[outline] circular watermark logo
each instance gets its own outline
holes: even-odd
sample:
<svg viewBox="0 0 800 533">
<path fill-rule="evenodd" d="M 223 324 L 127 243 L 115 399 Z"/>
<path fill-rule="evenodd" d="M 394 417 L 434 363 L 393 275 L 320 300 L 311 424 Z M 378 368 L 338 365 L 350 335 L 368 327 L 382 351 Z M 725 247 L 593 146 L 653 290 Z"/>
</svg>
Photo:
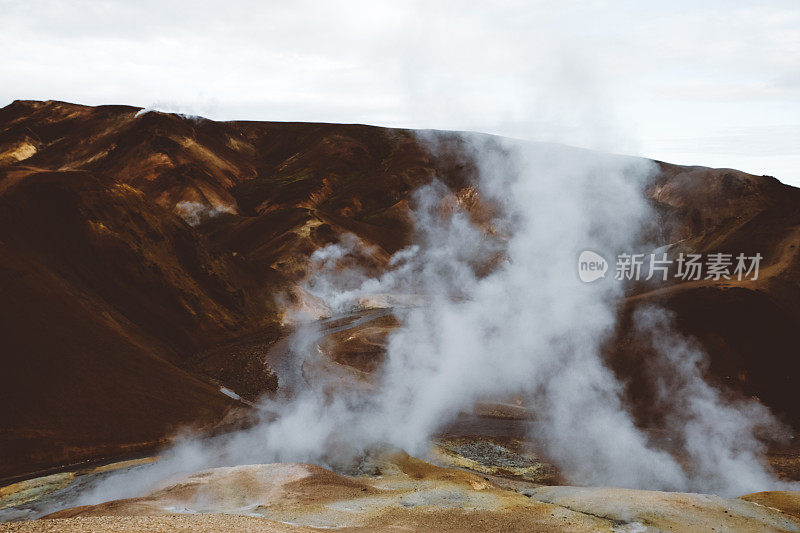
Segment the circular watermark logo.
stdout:
<svg viewBox="0 0 800 533">
<path fill-rule="evenodd" d="M 586 283 L 590 283 L 605 277 L 606 272 L 608 271 L 609 265 L 605 258 L 595 252 L 586 250 L 580 253 L 578 260 L 578 272 L 580 280 Z"/>
</svg>

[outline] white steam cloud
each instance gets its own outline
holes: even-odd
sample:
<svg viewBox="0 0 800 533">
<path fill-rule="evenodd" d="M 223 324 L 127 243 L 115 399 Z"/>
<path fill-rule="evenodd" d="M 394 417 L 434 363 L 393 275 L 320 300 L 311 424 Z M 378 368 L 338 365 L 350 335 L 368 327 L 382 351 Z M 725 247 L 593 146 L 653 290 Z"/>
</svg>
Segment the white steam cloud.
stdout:
<svg viewBox="0 0 800 533">
<path fill-rule="evenodd" d="M 208 206 L 202 203 L 191 201 L 180 201 L 174 207 L 180 217 L 188 224 L 192 226 L 197 226 L 203 221 L 217 216 L 223 213 L 234 213 L 233 207 L 222 205 L 212 206 Z"/>
<path fill-rule="evenodd" d="M 292 353 L 278 373 L 293 394 L 261 402 L 263 420 L 249 429 L 207 440 L 185 439 L 166 452 L 158 464 L 108 480 L 78 503 L 92 503 L 144 493 L 169 475 L 223 465 L 280 461 L 305 461 L 339 466 L 373 445 L 388 444 L 425 456 L 432 435 L 477 401 L 523 397 L 535 413 L 531 439 L 541 444 L 571 483 L 683 491 L 710 491 L 729 496 L 782 487 L 763 461 L 763 446 L 755 435 L 774 435 L 782 430 L 766 409 L 753 401 L 731 401 L 701 378 L 706 356 L 672 331 L 669 316 L 657 309 L 641 310 L 634 320 L 656 354 L 649 367 L 658 386 L 657 400 L 668 414 L 665 429 L 678 440 L 681 462 L 638 427 L 623 397 L 623 385 L 604 363 L 600 349 L 613 331 L 623 290 L 610 279 L 587 285 L 579 281 L 575 266 L 579 251 L 590 248 L 606 255 L 637 246 L 639 229 L 651 214 L 642 191 L 654 168 L 648 161 L 546 145 L 519 145 L 484 136 L 466 137 L 479 164 L 477 191 L 484 202 L 492 205 L 493 215 L 479 224 L 465 209 L 443 209 L 453 194 L 436 181 L 415 194 L 416 244 L 396 254 L 386 272 L 376 277 L 341 264 L 360 251 L 355 237 L 316 252 L 312 260 L 320 271 L 305 287 L 336 313 L 345 313 L 372 295 L 392 294 L 418 303 L 394 308 L 403 325 L 390 336 L 387 357 L 372 388 L 347 389 L 308 379 L 310 369 L 322 358 L 317 343 L 321 334 L 312 323 L 298 327 L 292 343 Z M 436 149 L 437 136 L 424 140 Z"/>
</svg>

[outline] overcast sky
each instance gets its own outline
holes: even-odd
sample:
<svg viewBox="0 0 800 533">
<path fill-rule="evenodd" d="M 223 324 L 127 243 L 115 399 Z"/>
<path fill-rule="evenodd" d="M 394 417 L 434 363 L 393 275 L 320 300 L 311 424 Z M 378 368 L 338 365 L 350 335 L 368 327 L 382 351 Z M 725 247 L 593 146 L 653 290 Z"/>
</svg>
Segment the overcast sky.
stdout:
<svg viewBox="0 0 800 533">
<path fill-rule="evenodd" d="M 800 185 L 800 0 L 671 0 L 557 0 L 489 2 L 441 1 L 402 2 L 212 1 L 72 1 L 0 0 L 0 107 L 16 99 L 55 99 L 88 104 L 122 103 L 223 119 L 242 119 L 353 122 L 421 128 L 467 129 L 642 155 L 678 163 L 733 167 Z"/>
</svg>

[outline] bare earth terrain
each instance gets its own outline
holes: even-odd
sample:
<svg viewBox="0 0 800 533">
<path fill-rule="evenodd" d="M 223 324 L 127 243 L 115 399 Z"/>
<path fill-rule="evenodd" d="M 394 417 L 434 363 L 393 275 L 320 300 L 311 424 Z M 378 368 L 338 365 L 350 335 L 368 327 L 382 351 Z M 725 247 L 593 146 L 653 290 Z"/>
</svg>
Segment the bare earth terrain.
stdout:
<svg viewBox="0 0 800 533">
<path fill-rule="evenodd" d="M 294 531 L 319 531 L 333 528 L 345 531 L 765 531 L 800 531 L 800 493 L 786 492 L 757 493 L 734 500 L 699 494 L 670 493 L 624 489 L 545 486 L 529 481 L 484 476 L 456 469 L 438 467 L 397 452 L 380 454 L 366 460 L 359 467 L 371 473 L 352 476 L 338 474 L 314 465 L 285 463 L 218 468 L 170 481 L 146 496 L 59 511 L 37 521 L 0 524 L 0 531 L 91 531 L 99 528 L 110 531 L 171 530 Z"/>
<path fill-rule="evenodd" d="M 341 387 L 369 388 L 385 355 L 387 339 L 400 324 L 391 307 L 421 304 L 418 295 L 379 295 L 348 315 L 329 317 L 301 287 L 312 252 L 351 233 L 364 245 L 357 266 L 372 274 L 386 270 L 391 255 L 411 243 L 413 231 L 409 210 L 413 190 L 436 178 L 450 194 L 440 209 L 461 209 L 480 226 L 492 213 L 473 188 L 477 165 L 464 134 L 441 132 L 435 151 L 412 131 L 356 125 L 213 121 L 122 106 L 89 107 L 54 101 L 17 101 L 0 110 L 0 408 L 0 520 L 39 518 L 41 509 L 58 504 L 108 470 L 139 467 L 187 426 L 202 434 L 219 434 L 249 425 L 251 408 L 259 398 L 288 393 L 292 365 L 287 361 L 292 322 L 285 309 L 298 307 L 319 318 L 319 359 L 301 368 L 305 380 L 332 379 Z M 563 486 L 559 472 L 526 441 L 527 423 L 537 415 L 511 397 L 507 402 L 480 404 L 441 432 L 426 462 L 392 451 L 365 460 L 363 472 L 335 472 L 307 464 L 267 464 L 215 469 L 174 480 L 144 497 L 60 511 L 40 521 L 0 523 L 0 531 L 309 531 L 338 526 L 350 531 L 658 531 L 800 531 L 800 494 L 791 492 L 758 493 L 731 499 L 702 495 Z M 638 424 L 658 424 L 648 410 L 653 393 L 646 378 L 649 347 L 634 333 L 630 319 L 639 308 L 655 302 L 674 313 L 678 330 L 698 343 L 710 358 L 705 378 L 742 395 L 757 397 L 795 432 L 800 425 L 800 358 L 800 191 L 767 176 L 657 162 L 646 190 L 655 214 L 648 236 L 671 252 L 763 254 L 759 279 L 630 284 L 617 328 L 605 347 L 607 361 L 624 386 Z M 771 450 L 768 459 L 780 478 L 800 481 L 800 455 L 796 438 Z"/>
</svg>

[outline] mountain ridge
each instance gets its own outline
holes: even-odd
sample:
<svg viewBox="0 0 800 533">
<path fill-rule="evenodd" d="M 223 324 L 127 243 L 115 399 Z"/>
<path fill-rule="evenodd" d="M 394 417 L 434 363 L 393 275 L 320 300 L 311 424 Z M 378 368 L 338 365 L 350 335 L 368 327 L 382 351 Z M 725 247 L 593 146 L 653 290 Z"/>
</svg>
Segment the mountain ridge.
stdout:
<svg viewBox="0 0 800 533">
<path fill-rule="evenodd" d="M 4 379 L 2 405 L 11 406 L 0 417 L 0 477 L 162 443 L 182 426 L 197 422 L 208 428 L 243 406 L 219 391 L 221 385 L 257 394 L 274 390 L 278 382 L 268 373 L 255 383 L 250 377 L 258 356 L 243 354 L 233 370 L 194 364 L 196 353 L 250 335 L 261 335 L 267 344 L 286 333 L 280 300 L 297 301 L 297 283 L 305 275 L 310 254 L 350 232 L 375 248 L 367 266 L 379 272 L 392 254 L 412 242 L 408 203 L 412 190 L 438 177 L 458 198 L 473 182 L 478 171 L 460 132 L 443 133 L 435 153 L 418 140 L 413 130 L 319 123 L 239 121 L 221 122 L 114 105 L 93 107 L 59 102 L 16 101 L 0 110 L 0 277 Z M 659 219 L 653 222 L 663 243 L 694 251 L 766 252 L 770 272 L 758 287 L 730 287 L 720 283 L 694 287 L 668 286 L 660 294 L 634 289 L 623 315 L 642 302 L 658 302 L 674 312 L 681 331 L 696 338 L 711 356 L 711 371 L 719 380 L 761 398 L 794 425 L 800 416 L 793 403 L 798 363 L 791 356 L 800 339 L 800 270 L 796 229 L 800 227 L 800 191 L 771 178 L 730 170 L 656 163 L 658 170 L 647 190 Z M 637 347 L 623 327 L 609 356 L 621 374 L 634 375 L 643 352 L 630 353 L 619 346 Z M 648 394 L 632 388 L 631 395 Z"/>
</svg>

